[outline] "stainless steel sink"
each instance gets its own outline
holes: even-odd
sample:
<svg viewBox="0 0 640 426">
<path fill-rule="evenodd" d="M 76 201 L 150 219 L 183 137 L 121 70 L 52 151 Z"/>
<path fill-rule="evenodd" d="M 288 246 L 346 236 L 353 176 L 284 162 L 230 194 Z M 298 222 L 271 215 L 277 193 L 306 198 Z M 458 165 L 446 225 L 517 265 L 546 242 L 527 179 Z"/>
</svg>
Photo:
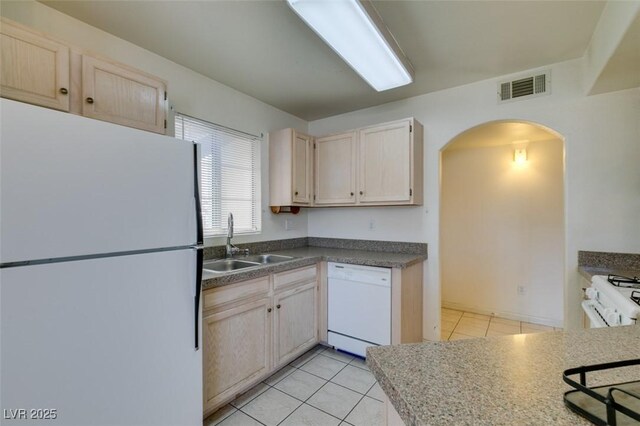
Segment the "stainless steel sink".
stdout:
<svg viewBox="0 0 640 426">
<path fill-rule="evenodd" d="M 209 261 L 204 262 L 203 267 L 204 271 L 219 272 L 217 273 L 234 271 L 240 269 L 248 268 L 258 266 L 260 265 L 260 263 L 251 261 L 232 259 L 219 259 L 221 260 Z"/>
<path fill-rule="evenodd" d="M 263 254 L 259 255 L 253 255 L 244 257 L 241 259 L 262 264 L 266 264 L 277 263 L 287 261 L 295 258 L 291 256 L 278 255 L 270 254 Z"/>
<path fill-rule="evenodd" d="M 270 254 L 262 254 L 258 255 L 244 256 L 240 258 L 210 260 L 203 262 L 203 269 L 205 273 L 209 272 L 214 274 L 233 271 L 248 268 L 287 261 L 295 258 L 296 257 Z"/>
</svg>

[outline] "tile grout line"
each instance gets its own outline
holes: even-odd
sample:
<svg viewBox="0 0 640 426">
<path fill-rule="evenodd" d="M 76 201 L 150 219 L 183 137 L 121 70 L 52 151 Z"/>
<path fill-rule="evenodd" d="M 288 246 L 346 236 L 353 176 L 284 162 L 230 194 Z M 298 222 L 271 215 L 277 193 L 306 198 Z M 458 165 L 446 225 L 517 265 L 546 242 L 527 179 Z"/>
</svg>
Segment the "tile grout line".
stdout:
<svg viewBox="0 0 640 426">
<path fill-rule="evenodd" d="M 307 403 L 307 401 L 328 383 L 334 378 L 343 370 L 350 364 L 346 364 L 329 379 L 320 378 L 326 381 L 325 383 L 308 397 L 306 400 L 302 401 L 302 404 L 295 409 L 280 422 L 277 424 L 279 425 L 283 422 L 289 417 L 303 405 L 307 405 L 322 412 L 331 416 L 332 417 L 338 419 L 341 423 L 343 420 L 324 411 Z M 319 353 L 304 364 L 305 365 L 313 359 L 314 359 L 323 353 Z M 320 377 L 315 375 L 304 370 L 299 371 L 303 371 L 316 377 Z M 340 361 L 330 357 L 324 356 L 327 358 L 340 362 Z M 300 401 L 299 399 L 282 391 L 282 392 Z"/>
<path fill-rule="evenodd" d="M 462 313 L 459 317 L 453 329 L 450 333 L 447 339 L 448 342 L 450 338 L 457 328 L 462 318 L 463 318 L 464 312 L 462 312 Z"/>
<path fill-rule="evenodd" d="M 268 391 L 269 388 L 273 388 L 281 392 L 283 392 L 273 386 L 279 383 L 286 378 L 291 375 L 295 371 L 292 371 L 271 385 L 265 382 L 267 381 L 262 381 L 255 385 L 250 389 L 245 392 L 245 393 L 249 392 L 260 384 L 264 384 L 268 389 L 254 396 L 250 399 L 244 403 L 245 404 L 241 407 L 234 406 L 232 401 L 228 404 L 237 410 L 235 411 L 240 411 L 244 414 L 248 416 L 262 424 L 265 424 L 254 418 L 249 414 L 243 411 L 242 408 L 246 407 L 251 402 L 256 399 L 263 394 Z M 288 366 L 295 370 L 301 370 L 294 366 L 289 363 L 284 366 L 279 370 L 264 380 L 268 380 L 272 376 L 276 374 Z M 322 352 L 319 352 L 316 354 L 303 364 L 303 365 L 310 361 L 320 354 Z M 225 417 L 221 422 L 227 419 L 231 415 Z M 306 353 L 300 356 L 303 357 Z M 294 396 L 288 395 L 292 397 Z"/>
<path fill-rule="evenodd" d="M 240 407 L 233 405 L 233 401 L 228 404 L 236 410 L 222 419 L 218 424 L 224 422 L 232 415 L 239 411 L 262 425 L 263 423 L 242 409 L 246 407 L 253 401 L 265 393 L 270 389 L 274 389 L 300 402 L 298 406 L 281 421 L 278 425 L 282 423 L 303 405 L 305 405 L 324 413 L 342 422 L 349 424 L 345 419 L 366 396 L 369 391 L 376 385 L 377 380 L 372 384 L 364 394 L 332 381 L 334 378 L 348 366 L 354 367 L 372 374 L 370 370 L 358 366 L 352 363 L 357 357 L 352 358 L 347 364 L 344 361 L 322 354 L 331 348 L 326 347 L 324 350 L 318 352 L 311 357 L 298 367 L 288 363 L 271 376 L 276 374 L 288 366 L 292 368 L 292 370 L 272 385 L 263 381 L 256 385 L 264 384 L 267 388 L 247 401 Z M 347 414 L 344 418 L 341 419 L 334 415 L 312 405 L 307 402 L 311 398 L 324 387 L 328 383 L 332 384 L 361 395 L 357 402 Z M 324 381 L 324 383 L 304 401 L 274 386 L 293 374 L 297 370 L 309 374 Z M 326 379 L 315 374 L 302 369 L 302 367 L 321 355 L 325 356 L 324 357 L 344 364 L 330 379 Z M 369 397 L 375 401 L 382 402 L 375 398 Z M 245 392 L 250 392 L 255 386 Z"/>
</svg>

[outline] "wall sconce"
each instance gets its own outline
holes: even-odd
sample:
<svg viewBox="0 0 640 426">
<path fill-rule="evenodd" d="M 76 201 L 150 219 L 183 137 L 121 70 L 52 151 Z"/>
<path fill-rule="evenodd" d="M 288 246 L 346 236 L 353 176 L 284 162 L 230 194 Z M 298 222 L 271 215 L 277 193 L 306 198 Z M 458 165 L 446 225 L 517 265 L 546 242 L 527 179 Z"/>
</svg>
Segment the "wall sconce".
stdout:
<svg viewBox="0 0 640 426">
<path fill-rule="evenodd" d="M 519 165 L 522 165 L 526 163 L 527 159 L 527 153 L 526 148 L 518 148 L 514 150 L 514 162 Z"/>
</svg>

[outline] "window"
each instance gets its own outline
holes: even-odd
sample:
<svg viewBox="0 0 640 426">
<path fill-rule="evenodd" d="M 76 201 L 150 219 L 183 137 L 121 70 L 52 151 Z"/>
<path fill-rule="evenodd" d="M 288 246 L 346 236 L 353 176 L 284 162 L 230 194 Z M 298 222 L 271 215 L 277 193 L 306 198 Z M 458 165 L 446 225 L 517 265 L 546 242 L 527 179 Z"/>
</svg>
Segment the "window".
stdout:
<svg viewBox="0 0 640 426">
<path fill-rule="evenodd" d="M 234 231 L 239 234 L 257 232 L 261 230 L 259 190 L 260 182 L 260 139 L 261 138 L 181 114 L 175 114 L 175 137 L 200 143 L 201 159 L 201 199 L 204 231 L 206 236 L 224 235 L 227 231 L 227 219 L 229 212 L 234 214 Z"/>
</svg>

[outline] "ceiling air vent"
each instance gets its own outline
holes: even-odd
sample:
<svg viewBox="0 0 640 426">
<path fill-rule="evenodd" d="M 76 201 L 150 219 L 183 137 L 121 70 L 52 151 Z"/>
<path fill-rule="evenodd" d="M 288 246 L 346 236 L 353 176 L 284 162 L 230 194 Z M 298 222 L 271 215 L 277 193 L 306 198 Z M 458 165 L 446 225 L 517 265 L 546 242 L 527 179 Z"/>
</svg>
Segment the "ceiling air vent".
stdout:
<svg viewBox="0 0 640 426">
<path fill-rule="evenodd" d="M 519 78 L 514 80 L 498 83 L 498 102 L 502 102 L 519 99 L 534 97 L 550 93 L 550 71 L 546 71 L 542 73 Z"/>
</svg>

